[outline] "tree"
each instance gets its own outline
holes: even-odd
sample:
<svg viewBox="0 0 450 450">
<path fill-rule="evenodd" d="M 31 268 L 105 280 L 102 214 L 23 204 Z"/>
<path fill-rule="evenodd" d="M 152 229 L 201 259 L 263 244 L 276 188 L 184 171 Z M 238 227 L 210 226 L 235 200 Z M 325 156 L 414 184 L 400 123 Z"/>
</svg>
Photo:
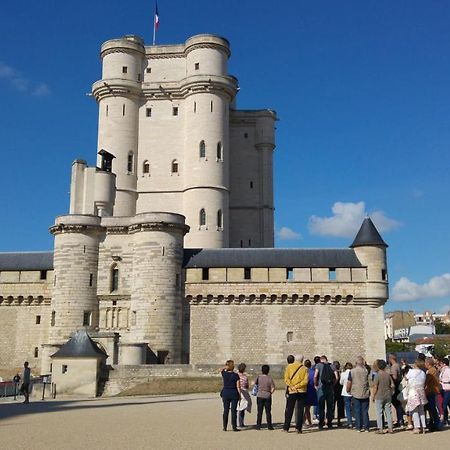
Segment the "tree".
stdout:
<svg viewBox="0 0 450 450">
<path fill-rule="evenodd" d="M 440 340 L 434 343 L 433 353 L 435 357 L 446 357 L 444 356 L 450 355 L 450 338 L 447 340 Z"/>
<path fill-rule="evenodd" d="M 448 334 L 450 334 L 450 324 L 448 324 L 444 323 L 441 319 L 437 318 L 436 320 L 435 318 L 434 324 L 436 332 L 437 335 Z"/>
<path fill-rule="evenodd" d="M 395 342 L 390 339 L 388 339 L 385 341 L 386 347 L 386 353 L 395 353 L 405 351 L 405 347 L 404 343 L 399 342 Z"/>
</svg>

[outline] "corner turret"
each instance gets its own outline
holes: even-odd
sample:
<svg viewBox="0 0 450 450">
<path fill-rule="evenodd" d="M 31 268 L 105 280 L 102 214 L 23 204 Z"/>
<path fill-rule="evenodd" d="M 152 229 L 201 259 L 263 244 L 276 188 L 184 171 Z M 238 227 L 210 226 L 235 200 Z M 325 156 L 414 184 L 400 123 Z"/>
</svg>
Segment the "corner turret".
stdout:
<svg viewBox="0 0 450 450">
<path fill-rule="evenodd" d="M 356 255 L 363 265 L 367 267 L 367 276 L 368 286 L 367 297 L 375 307 L 384 304 L 388 298 L 388 278 L 387 271 L 386 250 L 388 246 L 384 241 L 370 218 L 366 216 L 353 242 L 350 247 L 354 249 Z"/>
</svg>

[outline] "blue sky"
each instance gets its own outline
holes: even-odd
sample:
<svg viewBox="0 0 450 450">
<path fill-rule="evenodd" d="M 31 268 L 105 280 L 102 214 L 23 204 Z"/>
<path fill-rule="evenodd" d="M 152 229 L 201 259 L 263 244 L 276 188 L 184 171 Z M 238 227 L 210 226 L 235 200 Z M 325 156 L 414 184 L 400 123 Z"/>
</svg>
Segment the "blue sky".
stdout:
<svg viewBox="0 0 450 450">
<path fill-rule="evenodd" d="M 161 24 L 157 39 L 159 43 L 179 43 L 192 35 L 207 32 L 226 36 L 232 44 L 230 71 L 239 78 L 241 90 L 237 99 L 240 108 L 272 108 L 278 112 L 277 145 L 274 156 L 277 247 L 340 247 L 349 245 L 365 213 L 371 214 L 389 245 L 389 266 L 392 298 L 385 309 L 450 310 L 450 210 L 449 206 L 450 178 L 450 2 L 442 0 L 288 1 L 158 1 Z M 0 251 L 44 250 L 53 248 L 48 229 L 56 215 L 67 213 L 71 162 L 79 156 L 95 164 L 97 119 L 97 104 L 85 95 L 100 76 L 99 46 L 105 40 L 127 34 L 139 34 L 151 42 L 153 15 L 153 2 L 137 0 L 129 5 L 119 0 L 100 1 L 5 2 L 0 17 L 0 149 L 3 161 L 0 188 L 1 231 Z"/>
</svg>

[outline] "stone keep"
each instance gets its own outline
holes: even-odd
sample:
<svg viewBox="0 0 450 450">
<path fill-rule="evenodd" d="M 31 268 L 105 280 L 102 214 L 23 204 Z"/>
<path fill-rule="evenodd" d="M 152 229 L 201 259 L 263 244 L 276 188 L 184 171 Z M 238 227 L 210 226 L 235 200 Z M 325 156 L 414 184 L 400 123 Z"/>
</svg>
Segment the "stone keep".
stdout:
<svg viewBox="0 0 450 450">
<path fill-rule="evenodd" d="M 139 37 L 129 36 L 104 42 L 101 49 L 103 67 L 102 79 L 93 85 L 93 94 L 99 106 L 98 150 L 105 149 L 114 155 L 113 171 L 116 175 L 116 188 L 113 216 L 127 216 L 150 211 L 165 211 L 183 214 L 191 231 L 186 237 L 186 247 L 272 247 L 274 242 L 272 172 L 272 153 L 275 146 L 274 131 L 275 113 L 270 110 L 236 110 L 235 99 L 238 88 L 236 78 L 228 74 L 229 43 L 226 39 L 212 35 L 198 35 L 187 40 L 184 45 L 145 46 Z"/>
<path fill-rule="evenodd" d="M 229 42 L 215 35 L 198 35 L 179 45 L 146 46 L 138 36 L 127 36 L 105 42 L 101 47 L 102 79 L 93 84 L 93 94 L 99 106 L 98 167 L 88 167 L 84 159 L 73 162 L 69 215 L 57 217 L 50 230 L 54 237 L 54 252 L 0 254 L 0 367 L 20 367 L 25 359 L 44 374 L 50 371 L 51 357 L 79 330 L 87 331 L 108 355 L 107 364 L 131 365 L 157 363 L 221 364 L 227 359 L 243 360 L 250 364 L 283 364 L 288 353 L 321 354 L 346 362 L 361 353 L 370 360 L 384 357 L 383 305 L 388 297 L 386 245 L 369 218 L 364 221 L 350 249 L 273 249 L 274 239 L 272 163 L 276 114 L 270 110 L 236 110 L 237 80 L 228 73 Z"/>
</svg>

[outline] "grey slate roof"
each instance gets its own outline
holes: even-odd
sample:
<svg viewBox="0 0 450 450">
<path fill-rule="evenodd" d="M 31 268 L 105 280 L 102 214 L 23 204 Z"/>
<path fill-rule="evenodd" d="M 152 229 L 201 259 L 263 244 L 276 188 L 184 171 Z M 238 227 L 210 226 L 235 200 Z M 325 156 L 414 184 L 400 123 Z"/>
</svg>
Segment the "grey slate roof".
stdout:
<svg viewBox="0 0 450 450">
<path fill-rule="evenodd" d="M 53 270 L 53 252 L 48 251 L 46 252 L 18 252 L 4 253 L 0 252 L 0 271 L 39 270 Z"/>
<path fill-rule="evenodd" d="M 245 248 L 233 248 L 231 249 L 184 249 L 184 257 L 183 266 L 187 268 L 242 267 L 307 268 L 313 267 L 318 268 L 336 268 L 363 267 L 356 255 L 353 249 L 284 249 L 262 248 L 257 249 Z"/>
<path fill-rule="evenodd" d="M 381 236 L 372 221 L 368 216 L 364 220 L 351 246 L 350 247 L 352 248 L 360 246 L 380 246 L 389 247 L 383 240 Z"/>
<path fill-rule="evenodd" d="M 107 357 L 108 355 L 102 350 L 98 347 L 85 330 L 79 330 L 55 353 L 50 357 L 84 357 L 82 358 L 91 357 Z"/>
</svg>

